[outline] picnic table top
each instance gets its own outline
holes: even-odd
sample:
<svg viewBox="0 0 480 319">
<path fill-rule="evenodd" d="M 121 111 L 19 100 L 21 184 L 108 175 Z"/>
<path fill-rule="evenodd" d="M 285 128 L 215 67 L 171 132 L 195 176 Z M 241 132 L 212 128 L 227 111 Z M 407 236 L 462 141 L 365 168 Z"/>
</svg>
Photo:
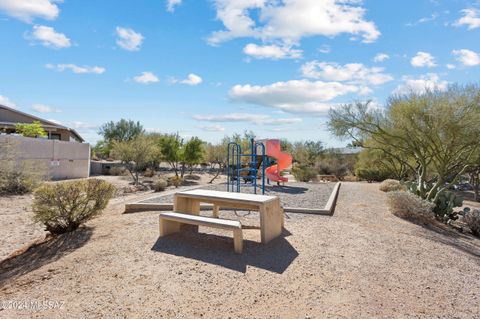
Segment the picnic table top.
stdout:
<svg viewBox="0 0 480 319">
<path fill-rule="evenodd" d="M 185 191 L 176 193 L 177 196 L 206 199 L 217 200 L 223 200 L 243 202 L 253 203 L 260 204 L 266 203 L 272 201 L 279 200 L 277 196 L 261 195 L 240 193 L 234 192 L 230 192 L 207 190 L 197 189 L 195 190 Z"/>
</svg>

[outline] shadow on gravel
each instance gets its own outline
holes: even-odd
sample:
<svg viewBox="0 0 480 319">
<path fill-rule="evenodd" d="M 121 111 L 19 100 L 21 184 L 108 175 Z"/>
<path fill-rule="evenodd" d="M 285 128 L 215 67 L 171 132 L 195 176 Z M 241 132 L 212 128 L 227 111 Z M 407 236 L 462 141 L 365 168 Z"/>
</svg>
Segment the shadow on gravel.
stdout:
<svg viewBox="0 0 480 319">
<path fill-rule="evenodd" d="M 24 250 L 18 252 L 12 256 L 0 262 L 0 287 L 8 280 L 24 275 L 45 265 L 55 261 L 75 250 L 81 247 L 90 239 L 94 229 L 90 227 L 83 227 L 73 232 L 60 235 L 57 237 L 51 237 L 39 242 L 34 243 Z"/>
<path fill-rule="evenodd" d="M 268 192 L 283 193 L 296 195 L 294 194 L 303 194 L 307 192 L 308 190 L 308 188 L 302 187 L 282 186 L 265 186 L 265 191 Z"/>
<path fill-rule="evenodd" d="M 189 174 L 184 176 L 184 180 L 190 180 L 197 181 L 201 179 L 202 178 L 198 175 L 191 175 Z"/>
<path fill-rule="evenodd" d="M 421 234 L 424 238 L 447 245 L 469 254 L 475 257 L 480 258 L 480 240 L 470 235 L 465 234 L 460 232 L 453 229 L 448 228 L 448 226 L 442 225 L 420 224 L 425 229 L 431 231 L 430 234 Z"/>
<path fill-rule="evenodd" d="M 259 268 L 280 274 L 282 274 L 297 257 L 298 253 L 283 236 L 291 234 L 288 231 L 265 245 L 258 242 L 248 240 L 244 240 L 244 247 L 242 255 L 233 253 L 233 239 L 231 238 L 208 234 L 189 231 L 185 231 L 164 237 L 158 239 L 152 248 L 153 251 L 179 256 L 204 262 L 224 267 L 233 270 L 244 273 L 246 272 L 247 265 Z"/>
<path fill-rule="evenodd" d="M 199 185 L 199 183 L 193 180 L 183 180 L 181 184 L 181 186 L 194 186 Z"/>
</svg>

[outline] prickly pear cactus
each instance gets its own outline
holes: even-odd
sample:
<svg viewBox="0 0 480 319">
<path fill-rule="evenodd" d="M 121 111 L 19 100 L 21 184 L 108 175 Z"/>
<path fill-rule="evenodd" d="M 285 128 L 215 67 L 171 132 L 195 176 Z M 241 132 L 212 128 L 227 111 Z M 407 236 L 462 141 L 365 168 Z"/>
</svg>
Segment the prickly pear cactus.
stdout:
<svg viewBox="0 0 480 319">
<path fill-rule="evenodd" d="M 457 196 L 454 192 L 445 191 L 440 193 L 435 203 L 436 207 L 434 208 L 434 212 L 438 218 L 444 222 L 448 222 L 450 220 L 456 220 L 458 217 L 457 213 L 453 211 L 455 207 L 461 207 L 463 204 L 463 199 L 461 196 Z"/>
</svg>

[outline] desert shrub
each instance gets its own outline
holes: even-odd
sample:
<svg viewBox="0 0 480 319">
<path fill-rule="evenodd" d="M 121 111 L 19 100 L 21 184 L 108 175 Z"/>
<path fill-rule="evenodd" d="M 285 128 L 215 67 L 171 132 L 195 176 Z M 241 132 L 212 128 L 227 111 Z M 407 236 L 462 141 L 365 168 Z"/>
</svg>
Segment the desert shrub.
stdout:
<svg viewBox="0 0 480 319">
<path fill-rule="evenodd" d="M 302 182 L 308 182 L 316 179 L 317 177 L 317 171 L 313 168 L 308 166 L 302 165 L 298 165 L 292 168 L 292 173 L 297 181 Z"/>
<path fill-rule="evenodd" d="M 465 214 L 464 219 L 464 221 L 470 229 L 472 233 L 473 234 L 480 237 L 480 210 L 476 209 L 476 210 L 469 211 Z"/>
<path fill-rule="evenodd" d="M 179 177 L 181 176 L 172 176 L 167 179 L 167 186 L 172 186 L 179 187 L 182 183 L 182 178 Z"/>
<path fill-rule="evenodd" d="M 357 177 L 361 180 L 363 180 L 369 182 L 379 182 L 383 181 L 388 178 L 391 177 L 391 174 L 385 171 L 375 168 L 359 168 L 361 169 L 356 169 L 355 173 Z"/>
<path fill-rule="evenodd" d="M 3 169 L 2 165 L 0 165 L 0 194 L 17 195 L 26 194 L 32 192 L 36 187 L 40 185 L 44 178 L 43 174 L 36 170 L 31 166 L 27 164 L 23 164 L 17 166 L 10 169 Z"/>
<path fill-rule="evenodd" d="M 145 176 L 143 177 L 151 177 L 155 176 L 155 170 L 154 170 L 151 168 L 146 168 L 146 169 L 143 175 Z"/>
<path fill-rule="evenodd" d="M 127 171 L 126 168 L 119 166 L 113 166 L 115 167 L 111 167 L 108 172 L 109 172 L 110 175 L 115 176 L 123 176 L 127 175 Z"/>
<path fill-rule="evenodd" d="M 47 170 L 44 165 L 27 160 L 18 160 L 19 156 L 20 156 L 14 141 L 8 140 L 0 144 L 0 194 L 13 195 L 24 194 L 32 192 L 47 176 Z"/>
<path fill-rule="evenodd" d="M 408 192 L 398 191 L 394 191 L 387 194 L 387 203 L 392 213 L 397 216 L 403 218 L 414 221 L 427 222 L 431 221 L 434 217 L 433 208 L 434 210 L 435 205 L 428 201 L 422 199 L 414 194 Z"/>
<path fill-rule="evenodd" d="M 348 176 L 344 176 L 343 180 L 347 182 L 357 182 L 358 180 L 359 179 L 355 176 L 351 175 L 346 175 Z"/>
<path fill-rule="evenodd" d="M 400 182 L 400 181 L 392 179 L 386 179 L 380 184 L 379 189 L 384 192 L 400 191 L 405 190 L 405 188 Z"/>
<path fill-rule="evenodd" d="M 152 183 L 152 187 L 155 192 L 159 192 L 164 191 L 168 186 L 167 180 L 160 178 L 156 180 L 155 180 L 153 184 Z"/>
<path fill-rule="evenodd" d="M 40 187 L 35 191 L 33 205 L 34 221 L 42 223 L 46 226 L 46 230 L 53 234 L 59 234 L 72 231 L 76 229 L 83 223 L 100 214 L 113 196 L 115 192 L 115 187 L 109 183 L 105 181 L 97 179 L 90 179 L 86 180 L 73 181 L 45 184 Z"/>
<path fill-rule="evenodd" d="M 319 170 L 320 174 L 325 175 L 333 175 L 337 177 L 337 178 L 341 180 L 347 175 L 348 171 L 348 166 L 345 164 L 334 162 L 327 162 L 325 163 L 320 163 L 317 165 Z"/>
</svg>

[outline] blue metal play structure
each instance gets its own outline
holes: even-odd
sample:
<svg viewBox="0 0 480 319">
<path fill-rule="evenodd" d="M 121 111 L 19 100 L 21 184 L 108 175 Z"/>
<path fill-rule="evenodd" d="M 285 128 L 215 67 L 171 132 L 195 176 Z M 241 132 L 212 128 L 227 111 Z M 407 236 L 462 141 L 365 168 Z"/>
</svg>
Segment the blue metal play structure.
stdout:
<svg viewBox="0 0 480 319">
<path fill-rule="evenodd" d="M 253 192 L 257 194 L 257 175 L 261 166 L 261 186 L 262 194 L 265 194 L 265 171 L 267 158 L 265 145 L 261 142 L 257 142 L 253 139 L 251 139 L 250 152 L 249 154 L 243 153 L 240 144 L 232 142 L 228 144 L 227 161 L 227 191 L 234 192 L 240 192 L 241 188 L 241 179 L 245 180 L 243 186 L 249 186 L 253 187 Z M 250 161 L 242 165 L 242 158 L 246 158 Z M 260 148 L 260 154 L 258 151 Z"/>
</svg>

